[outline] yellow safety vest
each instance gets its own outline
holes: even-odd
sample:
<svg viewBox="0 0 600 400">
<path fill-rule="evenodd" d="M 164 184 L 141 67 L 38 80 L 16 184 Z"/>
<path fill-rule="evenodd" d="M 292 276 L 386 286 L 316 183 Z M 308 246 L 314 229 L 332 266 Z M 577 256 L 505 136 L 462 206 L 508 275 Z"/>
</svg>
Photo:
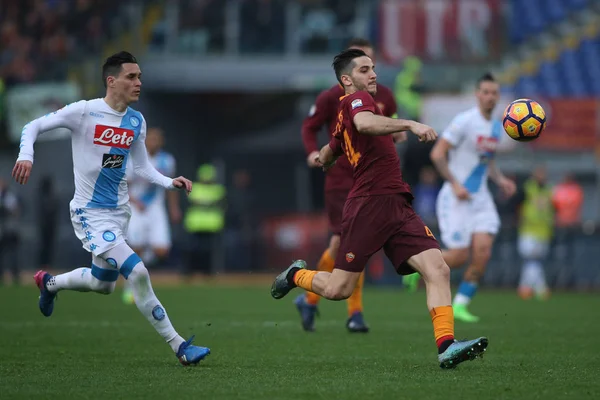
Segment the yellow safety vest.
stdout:
<svg viewBox="0 0 600 400">
<path fill-rule="evenodd" d="M 398 104 L 401 110 L 406 114 L 408 119 L 418 119 L 421 112 L 421 108 L 422 102 L 420 94 L 411 90 L 411 87 L 415 81 L 417 72 L 409 69 L 404 69 L 397 74 L 395 81 L 394 93 Z"/>
<path fill-rule="evenodd" d="M 550 189 L 546 187 L 540 187 L 536 181 L 529 180 L 524 184 L 525 199 L 521 209 L 520 226 L 519 230 L 521 235 L 528 235 L 540 240 L 550 240 L 553 232 L 554 218 L 554 211 L 552 203 L 552 193 Z"/>
<path fill-rule="evenodd" d="M 194 182 L 192 191 L 189 196 L 189 201 L 192 203 L 186 211 L 184 222 L 186 230 L 191 233 L 213 233 L 222 231 L 225 223 L 225 211 L 220 203 L 225 197 L 226 190 L 224 186 L 216 183 L 210 184 Z"/>
</svg>

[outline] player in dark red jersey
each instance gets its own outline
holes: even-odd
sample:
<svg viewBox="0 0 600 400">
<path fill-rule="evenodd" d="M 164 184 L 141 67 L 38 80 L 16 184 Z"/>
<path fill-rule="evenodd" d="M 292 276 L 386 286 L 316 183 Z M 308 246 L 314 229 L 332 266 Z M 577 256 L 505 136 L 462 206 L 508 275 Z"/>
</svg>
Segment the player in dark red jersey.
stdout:
<svg viewBox="0 0 600 400">
<path fill-rule="evenodd" d="M 353 169 L 347 159 L 341 157 L 337 162 L 336 167 L 329 172 L 325 179 L 325 207 L 332 235 L 328 247 L 322 255 L 317 265 L 317 270 L 331 272 L 335 264 L 335 258 L 339 250 L 343 208 L 353 183 Z M 307 156 L 307 164 L 311 167 L 320 167 L 317 158 L 320 150 L 317 143 L 317 138 L 324 125 L 330 138 L 333 133 L 336 125 L 340 98 L 344 96 L 344 89 L 340 84 L 336 85 L 320 93 L 302 125 L 302 137 Z M 364 280 L 364 271 L 360 276 L 352 295 L 347 299 L 349 317 L 346 323 L 347 329 L 351 332 L 368 332 L 368 325 L 364 322 L 363 312 L 362 291 Z M 317 310 L 317 305 L 321 297 L 311 292 L 307 292 L 298 296 L 294 302 L 301 316 L 303 329 L 307 331 L 314 331 L 314 323 Z M 396 117 L 397 105 L 392 91 L 383 85 L 378 85 L 374 100 L 383 115 L 390 117 Z M 358 49 L 363 51 L 374 61 L 374 47 L 367 39 L 355 38 L 348 43 L 347 49 Z M 398 142 L 406 139 L 406 132 L 397 132 L 393 134 L 394 140 Z"/>
<path fill-rule="evenodd" d="M 321 149 L 317 160 L 326 170 L 332 167 L 338 157 L 344 152 L 354 171 L 354 183 L 343 210 L 341 243 L 333 272 L 310 271 L 303 260 L 296 261 L 276 278 L 271 288 L 271 296 L 279 300 L 297 286 L 331 300 L 345 299 L 350 296 L 370 256 L 382 248 L 399 274 L 420 273 L 426 285 L 427 304 L 432 320 L 441 368 L 452 368 L 461 362 L 478 358 L 487 347 L 488 340 L 484 337 L 468 341 L 455 341 L 454 336 L 454 318 L 451 304 L 450 271 L 443 258 L 437 241 L 412 208 L 412 195 L 408 186 L 403 180 L 391 133 L 411 130 L 422 141 L 433 141 L 438 136 L 433 129 L 417 122 L 384 117 L 373 99 L 377 86 L 373 62 L 364 52 L 351 48 L 337 55 L 333 64 L 339 82 L 343 85 L 346 95 L 339 106 L 337 126 L 330 142 Z"/>
</svg>

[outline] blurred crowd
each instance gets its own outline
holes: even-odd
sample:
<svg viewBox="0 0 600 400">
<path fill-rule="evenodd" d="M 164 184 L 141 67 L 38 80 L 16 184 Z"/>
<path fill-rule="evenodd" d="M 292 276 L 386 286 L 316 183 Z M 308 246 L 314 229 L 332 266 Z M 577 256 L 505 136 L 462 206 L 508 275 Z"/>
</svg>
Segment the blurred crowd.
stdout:
<svg viewBox="0 0 600 400">
<path fill-rule="evenodd" d="M 6 86 L 38 80 L 65 79 L 66 75 L 66 63 L 69 58 L 76 58 L 89 54 L 96 54 L 105 38 L 111 20 L 106 17 L 111 14 L 119 3 L 115 0 L 94 1 L 90 0 L 3 0 L 0 4 L 0 77 Z"/>
</svg>

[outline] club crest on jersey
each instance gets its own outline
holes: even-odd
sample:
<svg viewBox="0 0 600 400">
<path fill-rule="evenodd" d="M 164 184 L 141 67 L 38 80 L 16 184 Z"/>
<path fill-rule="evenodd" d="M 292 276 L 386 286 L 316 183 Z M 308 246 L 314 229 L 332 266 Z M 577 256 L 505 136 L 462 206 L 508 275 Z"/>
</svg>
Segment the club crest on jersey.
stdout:
<svg viewBox="0 0 600 400">
<path fill-rule="evenodd" d="M 129 149 L 135 138 L 135 134 L 133 130 L 102 125 L 96 125 L 94 135 L 93 144 L 118 148 Z"/>
<path fill-rule="evenodd" d="M 131 118 L 130 116 L 130 122 L 133 127 L 138 127 L 140 123 L 139 119 L 136 117 L 132 116 Z"/>
<path fill-rule="evenodd" d="M 354 109 L 358 107 L 362 107 L 363 105 L 362 100 L 360 99 L 356 99 L 352 101 L 351 104 L 352 109 Z"/>
<path fill-rule="evenodd" d="M 385 104 L 381 102 L 377 102 L 377 105 L 381 112 L 383 113 L 385 109 Z"/>
<path fill-rule="evenodd" d="M 104 233 L 103 231 L 102 238 L 107 242 L 113 242 L 116 238 L 116 234 L 111 231 L 105 231 Z"/>
<path fill-rule="evenodd" d="M 348 253 L 346 253 L 345 258 L 348 263 L 352 262 L 355 258 L 355 257 L 354 253 L 350 252 Z"/>
</svg>

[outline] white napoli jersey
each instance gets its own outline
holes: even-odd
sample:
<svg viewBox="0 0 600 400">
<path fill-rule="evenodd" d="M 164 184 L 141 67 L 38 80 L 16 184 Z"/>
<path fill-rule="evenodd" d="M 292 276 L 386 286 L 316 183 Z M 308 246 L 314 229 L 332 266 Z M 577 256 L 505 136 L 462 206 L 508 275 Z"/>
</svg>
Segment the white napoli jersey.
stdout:
<svg viewBox="0 0 600 400">
<path fill-rule="evenodd" d="M 457 115 L 446 130 L 442 133 L 442 137 L 453 146 L 450 150 L 448 166 L 451 173 L 471 194 L 482 193 L 490 193 L 487 185 L 488 171 L 488 162 L 494 158 L 499 142 L 504 139 L 501 134 L 502 128 L 500 120 L 486 120 L 477 106 Z M 450 185 L 447 181 L 444 185 Z"/>
<path fill-rule="evenodd" d="M 68 105 L 57 111 L 32 121 L 23 128 L 19 156 L 18 160 L 28 160 L 33 162 L 33 144 L 40 133 L 61 127 L 69 129 L 72 134 L 72 150 L 75 185 L 75 194 L 70 206 L 80 208 L 116 208 L 129 202 L 127 181 L 125 175 L 129 157 L 137 174 L 154 183 L 166 188 L 172 188 L 172 179 L 160 174 L 149 162 L 145 145 L 146 123 L 141 113 L 129 107 L 122 113 L 111 108 L 103 98 L 88 100 L 84 100 Z"/>
<path fill-rule="evenodd" d="M 165 192 L 164 188 L 159 187 L 148 182 L 147 180 L 133 174 L 131 170 L 128 170 L 128 176 L 129 192 L 130 196 L 138 200 L 147 208 L 156 206 L 160 207 L 164 207 L 165 203 Z M 164 175 L 172 177 L 175 173 L 175 158 L 169 153 L 164 151 L 160 151 L 154 155 L 149 157 L 150 162 L 154 167 L 158 171 Z"/>
</svg>

